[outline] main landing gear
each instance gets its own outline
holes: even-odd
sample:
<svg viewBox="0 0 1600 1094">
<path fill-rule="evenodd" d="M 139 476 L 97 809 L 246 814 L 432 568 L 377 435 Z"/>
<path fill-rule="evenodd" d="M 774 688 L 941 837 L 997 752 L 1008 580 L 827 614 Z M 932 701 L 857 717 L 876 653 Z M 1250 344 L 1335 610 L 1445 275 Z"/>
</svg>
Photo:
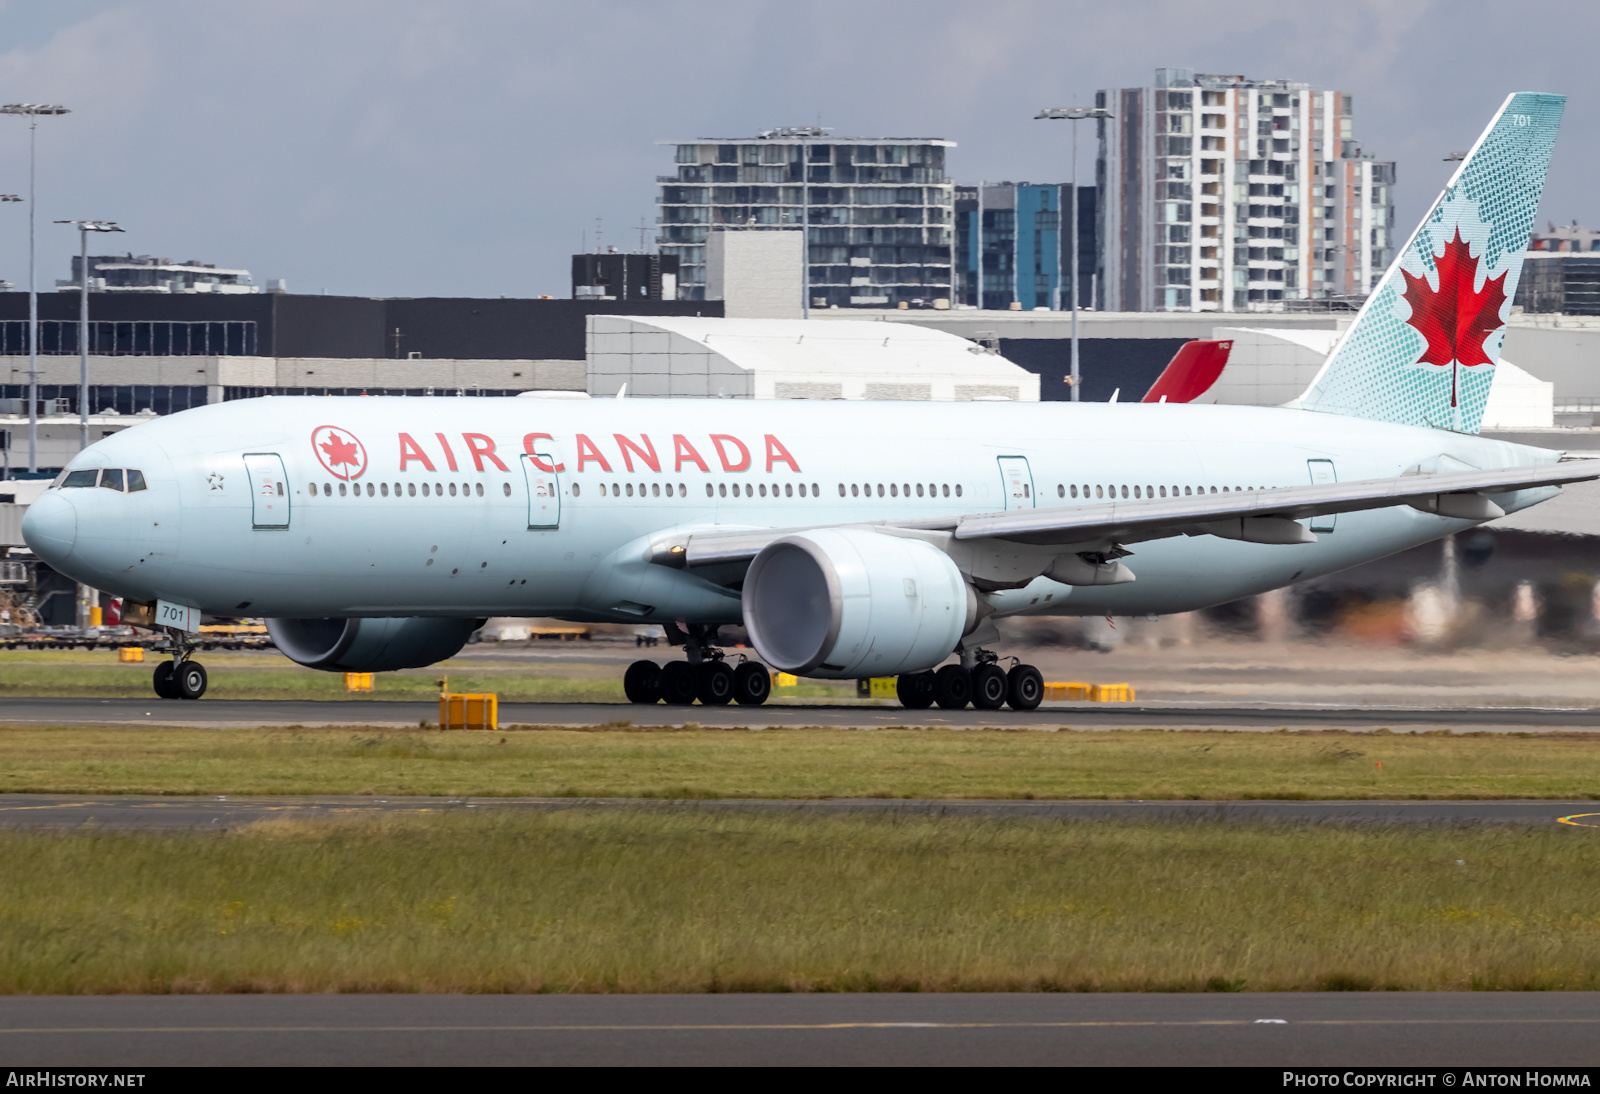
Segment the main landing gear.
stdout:
<svg viewBox="0 0 1600 1094">
<path fill-rule="evenodd" d="M 663 701 L 670 705 L 691 705 L 698 699 L 704 706 L 725 705 L 730 702 L 753 706 L 763 704 L 771 693 L 771 678 L 765 666 L 740 655 L 740 663 L 735 666 L 730 664 L 724 651 L 715 647 L 716 628 L 692 625 L 687 633 L 675 626 L 667 627 L 669 641 L 686 646 L 687 659 L 659 665 L 655 661 L 642 660 L 631 663 L 624 676 L 624 691 L 630 702 L 648 705 Z"/>
<path fill-rule="evenodd" d="M 196 700 L 205 694 L 208 684 L 208 675 L 203 665 L 192 659 L 194 645 L 185 632 L 167 627 L 174 659 L 157 665 L 153 675 L 153 686 L 158 698 Z"/>
<path fill-rule="evenodd" d="M 962 709 L 969 704 L 980 710 L 995 710 L 1007 705 L 1018 712 L 1037 709 L 1043 698 L 1043 676 L 1035 666 L 1017 663 L 1008 672 L 998 664 L 998 656 L 986 650 L 977 650 L 973 658 L 974 663 L 970 668 L 960 664 L 946 665 L 937 670 L 902 675 L 897 678 L 897 694 L 903 706 L 912 709 L 925 709 L 935 704 L 946 710 Z"/>
</svg>

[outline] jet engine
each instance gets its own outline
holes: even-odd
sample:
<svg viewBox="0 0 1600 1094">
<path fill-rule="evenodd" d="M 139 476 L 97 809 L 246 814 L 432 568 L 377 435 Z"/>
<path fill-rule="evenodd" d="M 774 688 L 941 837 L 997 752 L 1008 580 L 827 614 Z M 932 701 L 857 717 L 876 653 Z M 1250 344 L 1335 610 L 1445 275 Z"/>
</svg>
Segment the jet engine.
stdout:
<svg viewBox="0 0 1600 1094">
<path fill-rule="evenodd" d="M 819 529 L 785 537 L 766 546 L 751 562 L 742 590 L 743 617 L 755 648 L 769 665 L 783 672 L 829 678 L 881 676 L 924 670 L 944 660 L 977 621 L 978 600 L 948 556 L 928 542 L 861 529 Z"/>
<path fill-rule="evenodd" d="M 424 667 L 459 653 L 473 631 L 483 625 L 483 619 L 404 617 L 376 618 L 266 619 L 266 628 L 279 650 L 292 660 L 304 666 L 330 672 L 371 672 Z"/>
</svg>

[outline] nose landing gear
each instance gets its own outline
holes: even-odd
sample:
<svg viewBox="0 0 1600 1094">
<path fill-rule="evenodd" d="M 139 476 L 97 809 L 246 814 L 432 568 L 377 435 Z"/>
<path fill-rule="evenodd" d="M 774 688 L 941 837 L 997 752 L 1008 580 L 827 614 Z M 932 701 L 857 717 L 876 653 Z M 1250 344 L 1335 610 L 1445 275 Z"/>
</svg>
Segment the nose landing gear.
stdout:
<svg viewBox="0 0 1600 1094">
<path fill-rule="evenodd" d="M 208 685 L 208 675 L 204 667 L 191 657 L 195 643 L 188 638 L 187 633 L 173 628 L 167 628 L 174 660 L 160 663 L 153 673 L 153 686 L 158 698 L 196 700 L 205 695 Z"/>
</svg>

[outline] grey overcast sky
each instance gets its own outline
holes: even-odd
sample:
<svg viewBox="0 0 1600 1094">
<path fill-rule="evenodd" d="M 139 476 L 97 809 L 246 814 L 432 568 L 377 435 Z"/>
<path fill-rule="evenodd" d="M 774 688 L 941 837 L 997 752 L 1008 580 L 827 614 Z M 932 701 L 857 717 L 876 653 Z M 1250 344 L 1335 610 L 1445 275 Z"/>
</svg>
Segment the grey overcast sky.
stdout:
<svg viewBox="0 0 1600 1094">
<path fill-rule="evenodd" d="M 1399 218 L 1407 232 L 1449 173 L 1441 157 L 1469 145 L 1509 90 L 1540 90 L 1570 95 L 1541 218 L 1596 222 L 1600 69 L 1594 57 L 1600 6 L 1591 0 L 1345 0 L 1335 3 L 1283 0 L 1071 2 L 1067 0 L 783 0 L 520 3 L 495 0 L 257 0 L 251 3 L 181 0 L 0 0 L 0 101 L 62 102 L 74 113 L 39 122 L 39 286 L 66 276 L 76 238 L 52 219 L 112 218 L 127 227 L 123 249 L 251 269 L 257 281 L 286 277 L 291 291 L 384 296 L 568 294 L 568 258 L 603 217 L 605 241 L 635 250 L 641 217 L 653 229 L 654 176 L 672 171 L 671 137 L 749 134 L 772 125 L 821 123 L 841 135 L 934 135 L 959 142 L 948 163 L 956 179 L 1063 180 L 1069 171 L 1068 126 L 1030 120 L 1040 106 L 1088 104 L 1097 88 L 1148 84 L 1157 65 L 1296 80 L 1352 92 L 1363 148 L 1399 164 Z M 0 116 L 0 192 L 28 192 L 26 119 Z M 0 205 L 0 276 L 26 287 L 26 205 Z M 1085 128 L 1079 174 L 1092 181 L 1093 139 Z"/>
</svg>

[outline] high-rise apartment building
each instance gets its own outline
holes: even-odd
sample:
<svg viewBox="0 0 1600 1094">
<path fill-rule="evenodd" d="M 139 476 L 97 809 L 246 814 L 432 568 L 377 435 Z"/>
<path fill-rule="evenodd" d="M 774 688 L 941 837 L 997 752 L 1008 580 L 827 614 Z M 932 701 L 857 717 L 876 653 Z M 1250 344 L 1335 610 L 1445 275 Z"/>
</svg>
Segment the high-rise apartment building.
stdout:
<svg viewBox="0 0 1600 1094">
<path fill-rule="evenodd" d="M 1097 92 L 1096 105 L 1110 109 L 1115 119 L 1098 121 L 1101 262 L 1098 305 L 1108 310 L 1219 311 L 1272 310 L 1294 300 L 1367 296 L 1395 254 L 1393 192 L 1395 165 L 1366 155 L 1354 135 L 1352 95 L 1288 81 L 1269 81 L 1158 68 L 1154 86 Z"/>
<path fill-rule="evenodd" d="M 807 225 L 809 290 L 812 307 L 949 307 L 953 294 L 954 187 L 945 174 L 945 152 L 954 142 L 925 138 L 834 138 L 819 130 L 777 129 L 748 138 L 711 138 L 666 142 L 676 147 L 677 174 L 658 177 L 659 251 L 680 259 L 679 300 L 705 299 L 706 239 L 711 228 L 781 229 Z"/>
<path fill-rule="evenodd" d="M 1072 265 L 1068 258 L 1072 236 L 1071 213 L 1074 189 L 1071 184 L 1000 183 L 957 186 L 955 198 L 957 253 L 957 303 L 988 309 L 1070 308 L 1071 304 Z M 1077 186 L 1078 293 L 1080 306 L 1093 306 L 1092 290 L 1098 257 L 1095 188 Z"/>
</svg>

